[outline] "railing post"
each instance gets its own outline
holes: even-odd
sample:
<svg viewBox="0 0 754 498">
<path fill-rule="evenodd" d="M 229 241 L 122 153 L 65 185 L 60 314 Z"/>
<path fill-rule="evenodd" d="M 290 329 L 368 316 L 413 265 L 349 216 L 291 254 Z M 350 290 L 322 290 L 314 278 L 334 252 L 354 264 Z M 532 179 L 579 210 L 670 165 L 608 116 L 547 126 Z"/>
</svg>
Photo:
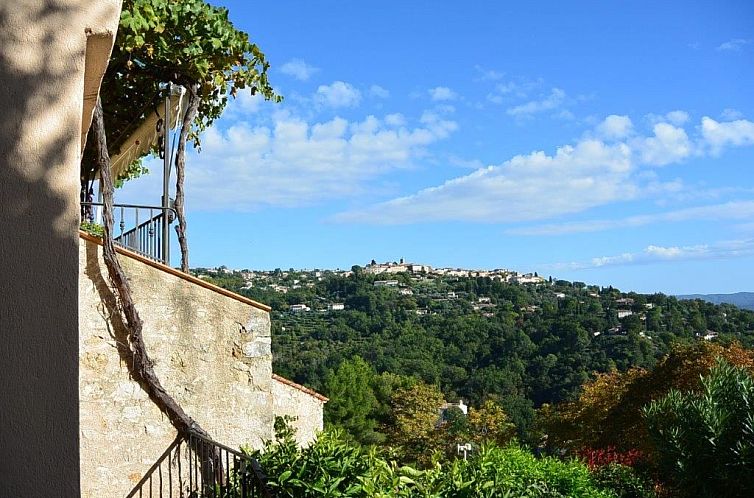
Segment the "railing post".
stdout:
<svg viewBox="0 0 754 498">
<path fill-rule="evenodd" d="M 169 266 L 170 262 L 169 243 L 169 239 L 168 212 L 166 208 L 169 208 L 169 185 L 171 161 L 170 144 L 170 130 L 171 126 L 170 107 L 170 102 L 172 91 L 172 83 L 167 83 L 167 95 L 165 101 L 165 121 L 163 126 L 164 140 L 163 139 L 164 154 L 163 189 L 162 202 L 163 208 L 162 213 L 164 217 L 162 228 L 162 258 L 165 264 Z"/>
</svg>

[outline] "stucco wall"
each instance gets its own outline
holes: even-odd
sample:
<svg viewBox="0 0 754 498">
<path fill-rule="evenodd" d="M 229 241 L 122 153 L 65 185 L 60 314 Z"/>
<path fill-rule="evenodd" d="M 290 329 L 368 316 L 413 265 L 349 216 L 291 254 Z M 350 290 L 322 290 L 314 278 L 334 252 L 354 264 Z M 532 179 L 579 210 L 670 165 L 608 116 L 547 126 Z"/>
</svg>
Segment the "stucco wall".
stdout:
<svg viewBox="0 0 754 498">
<path fill-rule="evenodd" d="M 247 444 L 255 448 L 273 437 L 273 412 L 269 314 L 262 310 L 122 255 L 120 259 L 128 276 L 139 312 L 144 322 L 144 338 L 156 372 L 164 386 L 190 415 L 218 441 L 232 447 Z M 82 497 L 124 496 L 174 439 L 175 432 L 167 419 L 148 398 L 140 386 L 129 378 L 123 349 L 126 343 L 122 325 L 113 317 L 113 297 L 107 283 L 107 273 L 101 258 L 101 246 L 81 238 L 79 245 L 80 281 L 79 304 L 80 322 L 80 400 Z"/>
<path fill-rule="evenodd" d="M 317 433 L 323 430 L 323 407 L 326 398 L 303 391 L 298 387 L 294 387 L 290 382 L 280 378 L 273 378 L 272 389 L 274 400 L 274 416 L 289 416 L 297 419 L 289 424 L 296 429 L 296 440 L 301 446 L 306 446 L 316 438 Z"/>
<path fill-rule="evenodd" d="M 88 127 L 88 117 L 83 117 L 85 94 L 96 97 L 100 76 L 95 68 L 103 69 L 108 59 L 120 13 L 120 0 L 0 0 L 0 223 L 0 280 L 2 284 L 0 309 L 0 497 L 79 497 L 78 342 L 77 287 L 78 283 L 77 230 L 81 130 Z M 89 39 L 96 38 L 96 48 L 89 50 Z M 87 78 L 84 68 L 92 68 Z"/>
</svg>

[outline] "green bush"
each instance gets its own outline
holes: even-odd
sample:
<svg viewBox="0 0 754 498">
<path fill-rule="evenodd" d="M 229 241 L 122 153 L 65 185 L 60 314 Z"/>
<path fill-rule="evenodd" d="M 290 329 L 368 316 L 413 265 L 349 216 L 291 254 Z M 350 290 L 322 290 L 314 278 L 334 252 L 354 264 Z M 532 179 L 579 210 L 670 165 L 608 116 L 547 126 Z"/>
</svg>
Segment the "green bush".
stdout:
<svg viewBox="0 0 754 498">
<path fill-rule="evenodd" d="M 601 489 L 585 465 L 575 460 L 566 463 L 554 458 L 537 459 L 526 450 L 513 445 L 503 448 L 492 445 L 484 446 L 467 461 L 457 460 L 448 464 L 435 464 L 425 471 L 397 464 L 393 454 L 386 454 L 345 441 L 338 432 L 325 432 L 307 448 L 298 448 L 289 433 L 275 442 L 268 443 L 263 452 L 250 452 L 260 463 L 268 477 L 269 486 L 280 497 L 425 497 L 481 498 L 506 497 L 584 497 L 595 498 L 620 496 L 609 490 Z"/>
<path fill-rule="evenodd" d="M 736 367 L 720 360 L 707 376 L 702 378 L 701 391 L 684 393 L 674 390 L 664 397 L 649 404 L 643 411 L 650 434 L 656 446 L 658 463 L 664 475 L 668 475 L 678 495 L 699 497 L 712 496 L 754 496 L 754 389 L 754 379 L 744 368 Z"/>
<path fill-rule="evenodd" d="M 85 221 L 80 224 L 80 229 L 85 232 L 98 237 L 103 237 L 104 231 L 104 227 L 99 224 Z"/>
<path fill-rule="evenodd" d="M 463 498 L 484 497 L 610 497 L 616 496 L 610 490 L 600 490 L 591 475 L 586 465 L 576 460 L 566 462 L 550 457 L 537 459 L 529 451 L 513 445 L 503 448 L 492 445 L 484 446 L 473 458 L 467 461 L 457 460 L 446 469 L 438 469 L 436 476 L 441 485 L 434 488 L 442 490 L 438 496 Z"/>
<path fill-rule="evenodd" d="M 652 498 L 656 496 L 653 490 L 651 481 L 641 476 L 631 467 L 615 463 L 612 463 L 599 467 L 593 470 L 593 477 L 600 488 L 612 491 L 619 498 Z"/>
</svg>

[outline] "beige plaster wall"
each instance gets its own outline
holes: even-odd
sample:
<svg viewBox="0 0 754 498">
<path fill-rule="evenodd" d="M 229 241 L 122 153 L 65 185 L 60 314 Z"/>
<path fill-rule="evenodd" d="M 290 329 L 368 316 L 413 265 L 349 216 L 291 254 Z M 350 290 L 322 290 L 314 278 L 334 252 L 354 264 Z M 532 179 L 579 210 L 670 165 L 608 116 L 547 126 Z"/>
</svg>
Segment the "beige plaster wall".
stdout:
<svg viewBox="0 0 754 498">
<path fill-rule="evenodd" d="M 274 401 L 274 416 L 283 416 L 288 415 L 297 419 L 289 424 L 296 429 L 296 440 L 301 446 L 306 446 L 316 438 L 317 433 L 323 430 L 323 410 L 324 402 L 316 397 L 279 380 L 273 379 L 272 390 Z"/>
<path fill-rule="evenodd" d="M 144 326 L 144 338 L 156 372 L 165 387 L 191 416 L 218 441 L 231 447 L 247 444 L 255 448 L 273 437 L 272 382 L 269 313 L 127 257 L 119 257 L 128 276 Z M 79 242 L 80 376 L 81 463 L 82 497 L 124 496 L 174 439 L 176 434 L 169 422 L 149 399 L 139 385 L 130 379 L 124 357 L 125 337 L 119 319 L 113 319 L 113 297 L 107 283 L 107 273 L 101 261 L 101 246 L 81 238 Z"/>
<path fill-rule="evenodd" d="M 120 0 L 0 0 L 0 223 L 0 280 L 3 286 L 0 301 L 0 439 L 0 496 L 79 497 L 78 338 L 77 292 L 78 284 L 77 227 L 78 223 L 79 162 L 82 130 L 88 126 L 88 117 L 84 117 L 85 95 L 96 95 L 101 75 L 94 68 L 104 68 L 109 56 L 120 13 Z M 97 38 L 96 49 L 87 50 L 90 38 Z M 87 76 L 84 69 L 93 67 Z"/>
</svg>

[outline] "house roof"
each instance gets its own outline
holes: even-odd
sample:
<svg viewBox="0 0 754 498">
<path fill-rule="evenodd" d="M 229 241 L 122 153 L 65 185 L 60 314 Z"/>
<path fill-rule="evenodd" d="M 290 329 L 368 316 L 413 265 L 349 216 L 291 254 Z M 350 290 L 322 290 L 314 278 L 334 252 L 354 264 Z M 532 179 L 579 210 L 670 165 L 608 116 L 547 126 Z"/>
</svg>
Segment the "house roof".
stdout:
<svg viewBox="0 0 754 498">
<path fill-rule="evenodd" d="M 289 380 L 285 378 L 273 373 L 272 376 L 273 380 L 275 380 L 279 382 L 289 386 L 313 397 L 324 403 L 328 402 L 330 399 L 322 395 L 313 390 Z"/>
</svg>

